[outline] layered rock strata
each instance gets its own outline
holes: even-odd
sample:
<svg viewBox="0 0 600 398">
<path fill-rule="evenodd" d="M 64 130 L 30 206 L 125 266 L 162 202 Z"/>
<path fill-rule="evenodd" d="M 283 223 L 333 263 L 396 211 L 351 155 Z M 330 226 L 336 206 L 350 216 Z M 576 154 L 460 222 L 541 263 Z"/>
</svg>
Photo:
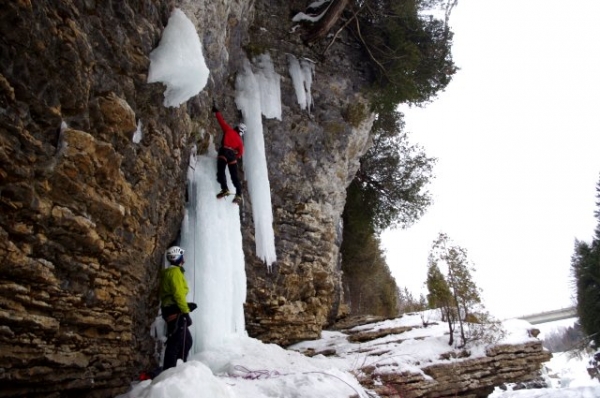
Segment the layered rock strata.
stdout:
<svg viewBox="0 0 600 398">
<path fill-rule="evenodd" d="M 363 385 L 375 391 L 380 397 L 401 398 L 444 398 L 448 397 L 481 398 L 487 397 L 493 392 L 494 388 L 508 382 L 513 383 L 529 381 L 538 379 L 542 364 L 551 359 L 551 354 L 543 349 L 541 341 L 533 341 L 528 343 L 509 345 L 499 345 L 486 350 L 487 356 L 421 367 L 424 374 L 404 373 L 378 373 L 374 367 L 363 368 L 364 375 L 359 379 Z"/>
<path fill-rule="evenodd" d="M 113 396 L 124 389 L 140 370 L 150 365 L 155 347 L 148 330 L 158 310 L 157 279 L 165 248 L 176 239 L 183 214 L 186 168 L 194 135 L 209 111 L 200 116 L 201 98 L 197 98 L 178 108 L 163 108 L 163 85 L 147 83 L 148 55 L 157 44 L 173 6 L 170 2 L 141 1 L 95 2 L 94 1 L 9 1 L 0 8 L 0 385 L 0 396 Z M 214 46 L 220 50 L 212 57 L 227 71 L 223 45 Z M 227 10 L 232 21 L 241 10 Z"/>
<path fill-rule="evenodd" d="M 344 44 L 344 35 L 324 53 L 325 47 L 308 47 L 302 42 L 300 24 L 292 22 L 292 15 L 307 6 L 307 1 L 291 1 L 277 7 L 267 1 L 260 1 L 255 4 L 256 17 L 250 31 L 248 54 L 250 59 L 265 52 L 269 54 L 275 70 L 281 77 L 282 119 L 264 119 L 267 160 L 272 197 L 277 259 L 270 273 L 264 264 L 254 256 L 253 225 L 249 221 L 244 230 L 248 281 L 248 298 L 246 308 L 247 333 L 264 341 L 287 345 L 302 340 L 318 338 L 321 328 L 338 316 L 342 295 L 339 251 L 342 235 L 341 215 L 345 204 L 346 190 L 359 166 L 358 160 L 368 148 L 368 138 L 374 115 L 369 112 L 370 105 L 362 92 L 368 85 L 369 75 L 364 69 L 360 49 Z M 300 102 L 290 72 L 290 63 L 295 59 L 312 66 L 312 80 L 306 88 L 312 102 L 305 109 Z"/>
<path fill-rule="evenodd" d="M 112 396 L 126 388 L 140 369 L 152 366 L 154 346 L 148 330 L 158 310 L 157 277 L 166 247 L 177 239 L 185 201 L 185 179 L 191 147 L 195 144 L 204 152 L 211 141 L 218 142 L 220 132 L 210 111 L 213 97 L 218 100 L 227 119 L 235 123 L 234 80 L 245 59 L 268 51 L 282 80 L 283 121 L 265 120 L 265 137 L 274 209 L 277 261 L 271 274 L 254 255 L 252 219 L 249 212 L 244 230 L 248 276 L 247 324 L 250 335 L 281 344 L 316 337 L 339 303 L 340 280 L 338 255 L 345 190 L 366 147 L 371 117 L 366 111 L 368 105 L 359 91 L 366 80 L 347 70 L 355 64 L 339 47 L 327 61 L 322 61 L 292 33 L 291 9 L 302 9 L 306 2 L 294 1 L 276 6 L 267 1 L 121 1 L 117 2 L 24 0 L 5 3 L 0 10 L 0 379 L 0 396 Z M 210 73 L 207 88 L 178 108 L 163 107 L 163 84 L 147 84 L 150 51 L 156 47 L 173 8 L 180 7 L 197 27 Z M 288 54 L 317 61 L 312 89 L 313 108 L 301 110 L 288 71 Z"/>
<path fill-rule="evenodd" d="M 342 335 L 329 335 L 326 340 L 331 348 L 322 349 L 322 342 L 304 342 L 298 347 L 291 347 L 309 356 L 322 355 L 330 357 L 355 358 L 352 362 L 359 365 L 351 370 L 363 386 L 381 397 L 398 398 L 448 398 L 453 397 L 484 398 L 493 392 L 494 388 L 509 383 L 539 381 L 542 364 L 551 359 L 552 354 L 542 347 L 542 342 L 534 337 L 540 331 L 536 329 L 526 330 L 522 339 L 514 339 L 516 343 L 487 343 L 482 340 L 471 340 L 466 348 L 449 348 L 436 358 L 417 359 L 415 353 L 420 350 L 427 351 L 429 346 L 439 348 L 439 325 L 432 323 L 426 326 L 414 322 L 392 325 L 396 320 L 381 320 L 356 317 L 343 320 L 333 325 Z"/>
</svg>

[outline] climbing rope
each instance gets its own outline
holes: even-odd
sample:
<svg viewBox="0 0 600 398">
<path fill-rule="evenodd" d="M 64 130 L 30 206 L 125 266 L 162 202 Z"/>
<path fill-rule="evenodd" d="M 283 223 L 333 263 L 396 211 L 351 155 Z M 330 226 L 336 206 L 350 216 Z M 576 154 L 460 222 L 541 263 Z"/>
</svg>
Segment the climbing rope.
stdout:
<svg viewBox="0 0 600 398">
<path fill-rule="evenodd" d="M 246 380 L 252 380 L 267 379 L 275 377 L 286 376 L 292 375 L 294 373 L 281 373 L 275 370 L 270 371 L 265 369 L 261 370 L 251 370 L 245 367 L 240 365 L 234 366 L 234 370 L 244 374 L 240 376 L 238 375 L 230 375 L 230 377 L 237 377 L 242 378 Z M 332 377 L 342 382 L 348 386 L 357 393 L 357 396 L 361 396 L 360 392 L 347 382 L 339 377 L 325 372 L 317 371 L 311 371 L 309 372 L 301 372 L 300 374 L 306 375 L 307 374 L 320 374 Z"/>
<path fill-rule="evenodd" d="M 234 366 L 234 370 L 245 374 L 241 376 L 234 375 L 234 377 L 240 377 L 247 380 L 252 380 L 265 379 L 277 376 L 283 376 L 288 374 L 282 374 L 275 370 L 270 371 L 268 370 L 251 370 L 245 367 L 240 365 Z"/>
<path fill-rule="evenodd" d="M 198 213 L 196 208 L 197 200 L 197 192 L 195 180 L 195 168 L 192 177 L 192 187 L 193 191 L 192 193 L 193 201 L 192 205 L 194 210 L 195 216 L 194 225 L 192 226 L 193 230 L 193 245 L 194 249 L 193 256 L 193 267 L 194 271 L 193 276 L 194 276 L 193 285 L 193 302 L 196 302 L 195 294 L 196 292 L 196 271 L 197 273 L 196 264 L 196 234 Z"/>
<path fill-rule="evenodd" d="M 195 179 L 195 173 L 196 171 L 195 166 L 197 161 L 197 157 L 198 156 L 194 155 L 194 161 L 189 163 L 188 167 L 192 169 L 192 176 L 190 184 L 188 186 L 189 204 L 190 211 L 193 210 L 195 217 L 194 222 L 197 218 L 197 212 L 195 207 L 197 202 L 197 193 Z M 192 244 L 193 248 L 193 267 L 192 265 L 193 273 L 192 278 L 193 276 L 192 286 L 193 292 L 192 297 L 192 301 L 196 302 L 195 294 L 196 292 L 196 250 L 195 246 L 196 242 L 196 227 L 197 221 L 191 226 L 193 230 L 193 240 Z M 195 145 L 191 148 L 194 152 L 197 150 Z"/>
</svg>

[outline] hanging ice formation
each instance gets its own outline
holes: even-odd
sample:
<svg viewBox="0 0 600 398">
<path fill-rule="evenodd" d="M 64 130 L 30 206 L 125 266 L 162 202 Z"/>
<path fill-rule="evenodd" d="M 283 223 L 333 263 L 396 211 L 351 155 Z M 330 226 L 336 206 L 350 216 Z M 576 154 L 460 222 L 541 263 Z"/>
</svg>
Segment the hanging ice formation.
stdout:
<svg viewBox="0 0 600 398">
<path fill-rule="evenodd" d="M 245 60 L 243 69 L 236 79 L 236 105 L 242 112 L 244 122 L 247 126 L 248 131 L 244 138 L 245 144 L 244 171 L 252 204 L 252 209 L 255 228 L 256 255 L 265 262 L 269 271 L 276 258 L 271 200 L 263 132 L 262 116 L 281 120 L 280 77 L 274 70 L 270 57 L 267 55 L 263 55 L 258 58 L 257 63 L 258 71 L 254 73 L 249 61 Z"/>
</svg>

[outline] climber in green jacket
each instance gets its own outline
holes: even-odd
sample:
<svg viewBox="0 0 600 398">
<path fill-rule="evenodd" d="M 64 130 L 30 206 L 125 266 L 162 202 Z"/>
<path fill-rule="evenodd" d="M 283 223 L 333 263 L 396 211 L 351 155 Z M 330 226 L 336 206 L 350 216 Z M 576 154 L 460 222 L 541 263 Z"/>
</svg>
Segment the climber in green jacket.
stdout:
<svg viewBox="0 0 600 398">
<path fill-rule="evenodd" d="M 184 250 L 176 245 L 167 249 L 167 256 L 170 266 L 162 271 L 160 286 L 161 314 L 167 323 L 167 339 L 163 365 L 163 370 L 176 366 L 178 359 L 182 359 L 185 363 L 192 345 L 192 337 L 188 327 L 193 323 L 189 313 L 196 308 L 196 304 L 187 302 L 186 299 L 189 289 L 184 274 L 183 266 L 185 262 L 183 256 Z"/>
</svg>

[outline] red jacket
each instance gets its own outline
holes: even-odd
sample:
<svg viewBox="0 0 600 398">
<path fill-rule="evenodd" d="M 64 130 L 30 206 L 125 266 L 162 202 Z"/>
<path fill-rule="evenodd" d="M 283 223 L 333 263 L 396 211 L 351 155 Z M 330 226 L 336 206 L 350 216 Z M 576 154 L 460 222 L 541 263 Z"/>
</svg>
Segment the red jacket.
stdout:
<svg viewBox="0 0 600 398">
<path fill-rule="evenodd" d="M 215 115 L 220 126 L 223 131 L 223 137 L 221 146 L 231 149 L 235 151 L 238 159 L 242 157 L 244 152 L 244 147 L 243 142 L 239 134 L 233 128 L 228 125 L 219 111 L 216 111 Z"/>
</svg>

